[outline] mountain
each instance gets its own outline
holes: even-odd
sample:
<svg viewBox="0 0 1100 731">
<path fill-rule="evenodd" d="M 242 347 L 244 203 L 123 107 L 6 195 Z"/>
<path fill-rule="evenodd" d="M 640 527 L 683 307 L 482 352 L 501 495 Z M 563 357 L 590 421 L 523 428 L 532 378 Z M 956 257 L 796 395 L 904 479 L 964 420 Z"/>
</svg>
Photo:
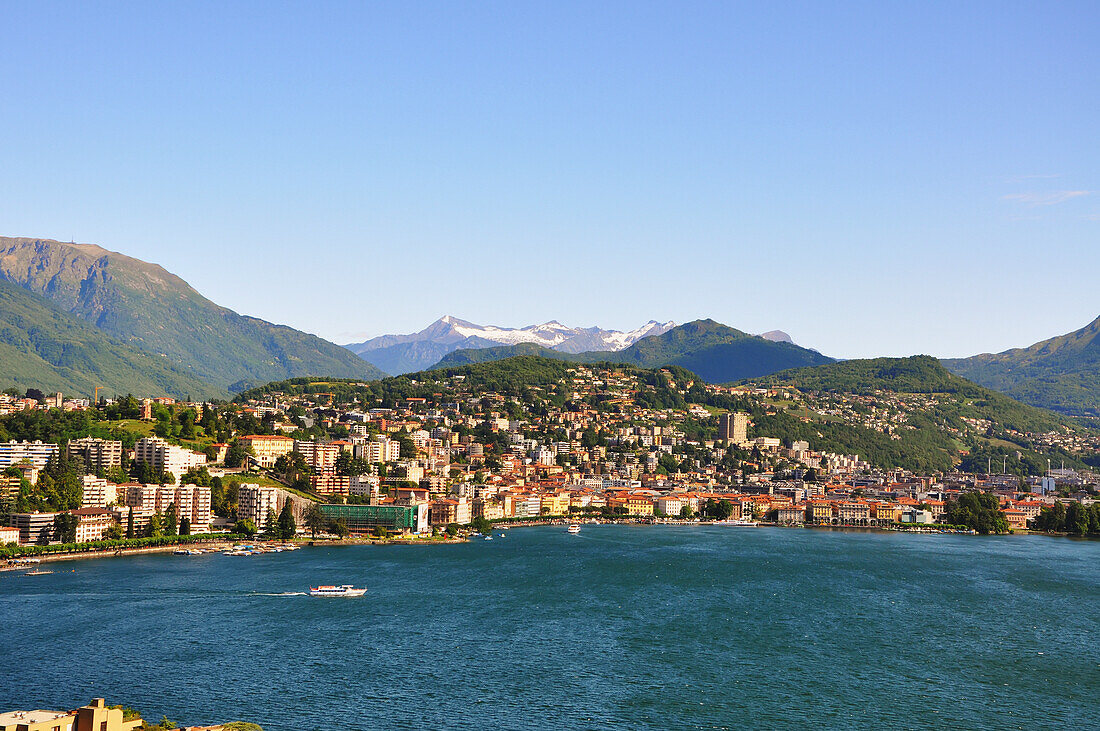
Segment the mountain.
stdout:
<svg viewBox="0 0 1100 731">
<path fill-rule="evenodd" d="M 746 382 L 758 386 L 790 386 L 804 391 L 862 395 L 868 396 L 884 392 L 898 394 L 948 394 L 961 405 L 952 411 L 948 416 L 957 417 L 960 411 L 968 418 L 988 420 L 994 424 L 1022 432 L 1044 432 L 1057 430 L 1066 425 L 1068 420 L 1050 411 L 1025 404 L 968 380 L 949 371 L 935 358 L 924 354 L 907 358 L 885 358 L 850 360 L 808 368 L 802 368 L 779 372 Z"/>
<path fill-rule="evenodd" d="M 206 299 L 180 278 L 158 266 L 92 245 L 64 243 L 52 240 L 0 237 L 0 278 L 53 301 L 59 308 L 83 319 L 110 336 L 140 350 L 166 360 L 169 365 L 222 389 L 225 395 L 244 386 L 299 375 L 317 374 L 370 379 L 385 375 L 339 346 L 301 331 L 238 314 Z"/>
<path fill-rule="evenodd" d="M 787 342 L 777 342 L 751 335 L 708 319 L 696 321 L 675 327 L 663 333 L 643 338 L 627 348 L 614 352 L 591 351 L 577 354 L 535 350 L 528 346 L 499 347 L 479 350 L 460 350 L 447 355 L 435 367 L 450 367 L 522 355 L 538 355 L 551 358 L 562 358 L 579 362 L 616 362 L 647 368 L 676 365 L 693 372 L 708 382 L 721 383 L 766 375 L 780 370 L 834 362 L 831 358 Z"/>
<path fill-rule="evenodd" d="M 1079 330 L 1022 348 L 1014 349 L 995 354 L 983 354 L 961 359 L 943 359 L 943 364 L 952 372 L 1029 404 L 1076 416 L 1100 416 L 1100 317 Z"/>
<path fill-rule="evenodd" d="M 482 326 L 450 316 L 445 316 L 418 333 L 403 335 L 383 335 L 363 342 L 349 344 L 345 347 L 388 373 L 396 374 L 416 371 L 430 367 L 449 353 L 461 349 L 474 349 L 530 343 L 564 353 L 580 353 L 590 351 L 616 351 L 628 347 L 644 337 L 663 333 L 675 326 L 673 322 L 661 323 L 651 321 L 636 329 L 628 332 L 601 329 L 597 327 L 581 328 L 568 327 L 556 321 L 520 328 L 503 328 L 495 326 Z"/>
<path fill-rule="evenodd" d="M 0 387 L 37 388 L 47 392 L 60 391 L 68 395 L 92 397 L 97 386 L 102 386 L 108 396 L 130 393 L 149 395 L 167 394 L 179 397 L 205 398 L 224 394 L 224 390 L 214 387 L 175 367 L 163 357 L 148 354 L 113 339 L 92 325 L 59 309 L 52 303 L 11 283 L 0 280 Z"/>
</svg>

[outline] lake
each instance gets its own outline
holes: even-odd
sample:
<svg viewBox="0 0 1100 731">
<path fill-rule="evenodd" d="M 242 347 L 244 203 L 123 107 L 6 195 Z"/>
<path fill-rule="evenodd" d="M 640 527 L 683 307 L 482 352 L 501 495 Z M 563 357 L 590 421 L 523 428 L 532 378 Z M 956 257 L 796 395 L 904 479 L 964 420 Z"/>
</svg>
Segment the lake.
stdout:
<svg viewBox="0 0 1100 731">
<path fill-rule="evenodd" d="M 707 729 L 817 725 L 832 728 L 971 728 L 1100 727 L 1100 542 L 1042 537 L 985 537 L 767 528 L 587 525 L 575 536 L 558 527 L 513 528 L 502 538 L 459 545 L 322 547 L 251 557 L 153 555 L 53 563 L 51 576 L 0 575 L 0 709 L 71 708 L 100 696 L 135 707 L 150 721 L 165 715 L 185 725 L 250 720 L 270 731 L 298 729 L 472 728 Z M 300 594 L 318 583 L 366 585 L 362 599 L 314 598 Z"/>
</svg>

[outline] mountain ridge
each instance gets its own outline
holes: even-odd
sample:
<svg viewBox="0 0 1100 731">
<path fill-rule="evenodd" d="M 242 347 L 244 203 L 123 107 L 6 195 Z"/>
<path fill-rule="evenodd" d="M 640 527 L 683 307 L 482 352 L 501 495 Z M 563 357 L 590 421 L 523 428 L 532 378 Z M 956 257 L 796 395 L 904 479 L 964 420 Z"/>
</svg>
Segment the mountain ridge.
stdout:
<svg viewBox="0 0 1100 731">
<path fill-rule="evenodd" d="M 97 386 L 105 389 L 106 395 L 138 394 L 201 398 L 225 397 L 225 391 L 173 366 L 164 358 L 146 353 L 110 337 L 94 325 L 66 312 L 48 300 L 7 281 L 0 280 L 0 377 L 3 387 L 35 388 L 92 397 Z"/>
<path fill-rule="evenodd" d="M 183 279 L 159 266 L 92 244 L 67 243 L 49 239 L 0 237 L 0 278 L 52 301 L 61 309 L 88 322 L 115 339 L 150 354 L 157 355 L 206 382 L 226 389 L 296 375 L 324 374 L 374 379 L 383 375 L 377 369 L 334 344 L 307 333 L 234 312 L 202 296 Z"/>
<path fill-rule="evenodd" d="M 643 338 L 623 350 L 611 352 L 592 351 L 576 354 L 570 354 L 529 347 L 513 346 L 460 350 L 447 354 L 432 369 L 453 367 L 523 355 L 533 355 L 577 362 L 614 362 L 648 368 L 673 365 L 685 368 L 710 383 L 721 383 L 759 376 L 794 367 L 830 363 L 834 360 L 815 351 L 782 341 L 775 341 L 752 335 L 709 319 L 704 319 L 683 324 L 661 334 Z"/>
<path fill-rule="evenodd" d="M 581 328 L 565 326 L 556 320 L 520 328 L 507 328 L 491 325 L 483 326 L 446 314 L 417 333 L 401 335 L 382 335 L 362 342 L 345 344 L 346 348 L 388 373 L 412 372 L 429 368 L 452 351 L 463 349 L 491 348 L 531 343 L 559 352 L 580 353 L 589 351 L 612 352 L 626 348 L 645 337 L 666 332 L 676 325 L 670 321 L 663 323 L 652 320 L 631 331 L 606 330 L 598 327 Z"/>
<path fill-rule="evenodd" d="M 1074 416 L 1100 416 L 1100 317 L 1077 330 L 1044 340 L 1026 347 L 1010 349 L 999 353 L 985 353 L 965 358 L 941 359 L 944 366 L 954 373 L 987 387 L 1006 394 L 1022 402 Z"/>
</svg>

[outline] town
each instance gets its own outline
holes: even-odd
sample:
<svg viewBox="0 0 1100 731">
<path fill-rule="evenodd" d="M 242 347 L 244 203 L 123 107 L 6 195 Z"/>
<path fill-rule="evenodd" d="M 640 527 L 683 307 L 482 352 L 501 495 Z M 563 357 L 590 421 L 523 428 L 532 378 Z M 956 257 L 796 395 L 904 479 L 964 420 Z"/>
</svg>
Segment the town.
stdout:
<svg viewBox="0 0 1100 731">
<path fill-rule="evenodd" d="M 26 419 L 29 413 L 106 417 L 82 424 L 109 424 L 112 415 L 134 430 L 114 439 L 82 434 L 65 440 L 0 442 L 0 509 L 7 527 L 0 528 L 0 545 L 37 546 L 218 533 L 374 535 L 433 535 L 458 527 L 564 518 L 645 521 L 708 521 L 901 529 L 946 528 L 984 532 L 1043 530 L 1076 533 L 1096 532 L 1100 510 L 1096 489 L 1100 476 L 1088 470 L 1053 467 L 1037 475 L 949 471 L 921 473 L 895 465 L 872 464 L 859 455 L 823 451 L 806 439 L 786 439 L 763 432 L 754 422 L 780 410 L 813 410 L 834 419 L 847 417 L 878 433 L 907 429 L 910 414 L 945 396 L 811 397 L 785 388 L 709 386 L 678 369 L 645 370 L 560 364 L 520 385 L 481 383 L 468 374 L 442 372 L 429 383 L 400 378 L 400 386 L 367 403 L 372 385 L 308 380 L 272 385 L 229 404 L 189 403 L 165 397 L 86 400 L 10 393 L 0 398 L 1 419 Z M 1086 437 L 1031 434 L 1036 441 L 1060 439 L 1081 450 L 1090 448 Z M 725 410 L 693 400 L 739 405 L 745 410 Z"/>
</svg>

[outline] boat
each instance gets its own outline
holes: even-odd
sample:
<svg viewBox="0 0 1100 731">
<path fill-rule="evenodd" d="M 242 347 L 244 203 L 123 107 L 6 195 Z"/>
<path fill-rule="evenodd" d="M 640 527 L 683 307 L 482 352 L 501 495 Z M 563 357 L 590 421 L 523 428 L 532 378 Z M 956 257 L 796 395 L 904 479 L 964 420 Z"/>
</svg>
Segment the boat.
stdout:
<svg viewBox="0 0 1100 731">
<path fill-rule="evenodd" d="M 755 521 L 743 520 L 728 520 L 724 521 L 716 521 L 715 525 L 734 527 L 758 527 L 759 523 Z"/>
<path fill-rule="evenodd" d="M 324 597 L 356 597 L 361 596 L 366 592 L 366 588 L 356 588 L 351 585 L 343 585 L 339 586 L 329 585 L 322 585 L 317 587 L 310 587 L 310 595 Z"/>
<path fill-rule="evenodd" d="M 484 535 L 484 540 L 488 541 L 493 540 L 493 537 L 490 535 L 486 535 L 485 537 Z"/>
<path fill-rule="evenodd" d="M 54 571 L 39 569 L 33 569 L 35 570 L 28 571 L 23 574 L 23 576 L 34 576 L 52 574 Z"/>
<path fill-rule="evenodd" d="M 581 527 L 576 524 L 572 524 L 567 528 L 567 532 L 571 534 L 577 534 L 581 531 Z"/>
</svg>

